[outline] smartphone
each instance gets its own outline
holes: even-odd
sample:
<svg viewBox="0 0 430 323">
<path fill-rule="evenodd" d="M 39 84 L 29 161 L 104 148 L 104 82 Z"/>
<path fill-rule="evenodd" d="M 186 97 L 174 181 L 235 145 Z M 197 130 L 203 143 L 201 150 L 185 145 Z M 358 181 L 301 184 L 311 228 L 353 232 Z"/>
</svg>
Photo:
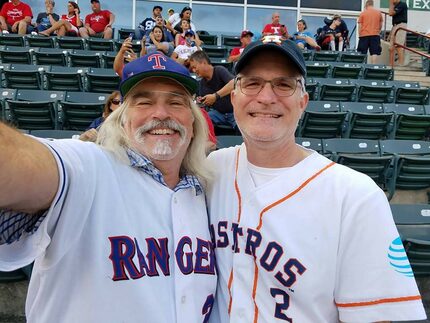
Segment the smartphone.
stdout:
<svg viewBox="0 0 430 323">
<path fill-rule="evenodd" d="M 130 38 L 132 40 L 134 37 L 134 33 L 130 33 L 128 38 Z"/>
</svg>

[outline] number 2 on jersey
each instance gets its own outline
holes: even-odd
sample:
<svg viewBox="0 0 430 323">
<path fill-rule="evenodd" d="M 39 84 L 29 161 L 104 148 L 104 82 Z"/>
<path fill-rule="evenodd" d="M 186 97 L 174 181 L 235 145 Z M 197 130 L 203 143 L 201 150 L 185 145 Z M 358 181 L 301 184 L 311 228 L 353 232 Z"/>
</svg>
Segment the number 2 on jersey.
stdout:
<svg viewBox="0 0 430 323">
<path fill-rule="evenodd" d="M 213 306 L 214 301 L 214 297 L 213 294 L 210 294 L 207 298 L 203 306 L 202 310 L 202 314 L 205 315 L 203 322 L 203 323 L 207 323 L 209 319 Z"/>
<path fill-rule="evenodd" d="M 282 296 L 282 303 L 276 303 L 275 311 L 274 316 L 279 319 L 292 323 L 294 321 L 282 312 L 285 311 L 289 308 L 290 302 L 290 298 L 289 296 L 284 290 L 276 288 L 272 288 L 271 287 L 270 292 L 273 298 L 276 298 L 276 296 Z"/>
</svg>

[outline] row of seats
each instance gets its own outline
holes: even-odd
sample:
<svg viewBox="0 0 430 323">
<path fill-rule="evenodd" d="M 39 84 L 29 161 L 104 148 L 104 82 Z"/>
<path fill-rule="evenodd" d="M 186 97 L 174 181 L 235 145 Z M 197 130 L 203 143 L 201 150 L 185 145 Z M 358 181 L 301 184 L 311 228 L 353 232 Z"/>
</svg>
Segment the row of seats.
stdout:
<svg viewBox="0 0 430 323">
<path fill-rule="evenodd" d="M 319 61 L 306 61 L 307 73 L 307 77 L 330 78 L 364 79 L 381 80 L 386 80 L 388 81 L 393 80 L 394 75 L 394 71 L 390 66 L 373 64 L 341 62 Z"/>
<path fill-rule="evenodd" d="M 426 140 L 430 140 L 430 106 L 405 104 L 388 104 L 349 102 L 327 101 L 310 101 L 300 121 L 296 132 L 297 136 L 317 138 L 332 138 L 336 137 L 374 139 L 385 139 Z"/>
<path fill-rule="evenodd" d="M 101 116 L 108 94 L 104 93 L 98 93 L 63 91 L 52 91 L 3 89 L 2 94 L 0 119 L 12 124 L 21 129 L 33 130 L 50 129 L 59 129 L 83 131 L 88 127 L 93 120 Z"/>
<path fill-rule="evenodd" d="M 366 174 L 370 177 L 382 188 L 387 191 L 389 200 L 391 199 L 396 189 L 415 190 L 428 189 L 430 186 L 430 142 L 426 141 L 412 140 L 377 140 L 336 138 L 324 139 L 297 137 L 295 141 L 303 146 L 314 150 L 339 163 Z M 218 136 L 218 148 L 222 148 L 240 144 L 244 141 L 241 136 Z"/>
<path fill-rule="evenodd" d="M 14 64 L 1 64 L 0 69 L 2 80 L 2 88 L 43 90 L 66 91 L 81 91 L 110 93 L 118 88 L 120 81 L 120 77 L 110 68 L 80 67 L 69 67 L 50 65 L 36 65 Z"/>
<path fill-rule="evenodd" d="M 39 65 L 65 66 L 76 67 L 94 67 L 98 68 L 102 67 L 107 68 L 112 68 L 115 57 L 118 52 L 110 51 L 97 51 L 77 49 L 40 48 L 24 47 L 14 47 L 8 46 L 0 49 L 0 60 L 2 64 L 16 64 Z"/>
<path fill-rule="evenodd" d="M 379 103 L 418 104 L 428 104 L 430 89 L 427 87 L 421 87 L 419 82 L 371 80 L 359 79 L 320 78 L 308 77 L 306 80 L 306 90 L 309 94 L 310 100 L 347 101 L 351 101 Z"/>
</svg>

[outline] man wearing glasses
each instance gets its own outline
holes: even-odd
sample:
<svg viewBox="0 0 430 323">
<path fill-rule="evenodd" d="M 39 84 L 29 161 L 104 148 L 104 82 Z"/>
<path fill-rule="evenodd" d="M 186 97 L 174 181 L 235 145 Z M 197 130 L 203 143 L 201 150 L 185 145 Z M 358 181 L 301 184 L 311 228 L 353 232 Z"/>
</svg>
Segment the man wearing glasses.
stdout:
<svg viewBox="0 0 430 323">
<path fill-rule="evenodd" d="M 335 163 L 313 151 L 296 144 L 294 135 L 300 118 L 309 100 L 305 88 L 306 65 L 300 50 L 291 40 L 279 43 L 257 41 L 245 48 L 236 66 L 237 75 L 231 97 L 235 117 L 245 144 L 213 152 L 208 158 L 215 171 L 215 179 L 208 192 L 209 207 L 219 278 L 216 300 L 211 322 L 297 322 L 304 323 L 327 322 L 374 322 L 392 320 L 418 320 L 426 317 L 413 274 L 391 215 L 389 204 L 382 190 L 368 177 Z"/>
<path fill-rule="evenodd" d="M 192 98 L 198 85 L 187 69 L 161 54 L 155 53 L 135 60 L 124 67 L 123 80 L 120 86 L 123 103 L 104 122 L 99 131 L 98 145 L 77 140 L 38 141 L 0 123 L 0 271 L 10 271 L 35 261 L 27 298 L 26 313 L 29 322 L 207 322 L 213 305 L 216 283 L 215 265 L 202 182 L 209 174 L 205 167 L 207 131 L 206 122 Z"/>
</svg>

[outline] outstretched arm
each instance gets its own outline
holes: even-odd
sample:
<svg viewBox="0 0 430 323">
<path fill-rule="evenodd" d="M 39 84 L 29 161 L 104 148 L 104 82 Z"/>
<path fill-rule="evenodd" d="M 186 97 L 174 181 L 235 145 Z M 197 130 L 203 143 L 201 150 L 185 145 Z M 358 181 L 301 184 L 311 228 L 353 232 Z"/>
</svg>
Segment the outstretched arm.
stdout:
<svg viewBox="0 0 430 323">
<path fill-rule="evenodd" d="M 57 191 L 59 180 L 59 176 L 55 158 L 47 147 L 33 138 L 24 135 L 0 122 L 0 208 L 34 213 L 48 208 L 52 202 Z"/>
</svg>

